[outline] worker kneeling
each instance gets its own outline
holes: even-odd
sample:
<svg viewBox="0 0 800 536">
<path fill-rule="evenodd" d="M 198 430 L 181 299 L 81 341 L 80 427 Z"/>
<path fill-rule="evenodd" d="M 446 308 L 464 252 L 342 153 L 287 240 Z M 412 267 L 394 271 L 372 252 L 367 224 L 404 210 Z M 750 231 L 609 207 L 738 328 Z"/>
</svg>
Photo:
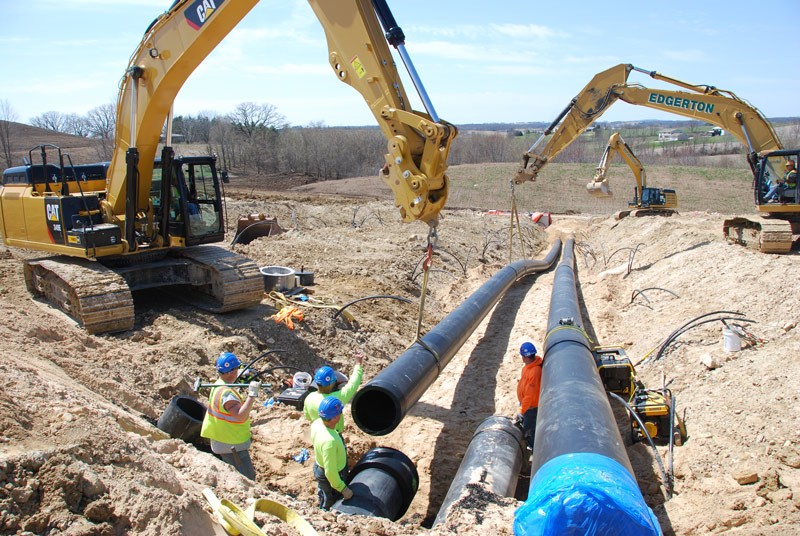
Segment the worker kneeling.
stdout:
<svg viewBox="0 0 800 536">
<path fill-rule="evenodd" d="M 319 417 L 311 423 L 311 439 L 313 444 L 315 459 L 313 473 L 318 485 L 319 504 L 321 509 L 328 510 L 341 496 L 346 500 L 352 498 L 353 492 L 345 484 L 348 472 L 346 451 L 344 443 L 336 427 L 340 419 L 344 405 L 338 398 L 329 395 L 319 404 Z"/>
</svg>

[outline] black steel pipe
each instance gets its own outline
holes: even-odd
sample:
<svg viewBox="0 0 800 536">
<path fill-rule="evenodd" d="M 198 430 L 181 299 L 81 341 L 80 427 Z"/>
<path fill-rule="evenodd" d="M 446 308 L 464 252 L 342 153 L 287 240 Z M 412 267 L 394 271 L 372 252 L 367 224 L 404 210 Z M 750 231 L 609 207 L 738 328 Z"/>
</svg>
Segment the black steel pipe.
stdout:
<svg viewBox="0 0 800 536">
<path fill-rule="evenodd" d="M 493 416 L 486 419 L 477 427 L 433 524 L 435 526 L 445 521 L 450 506 L 459 499 L 468 484 L 481 482 L 486 484 L 491 492 L 501 496 L 514 497 L 519 475 L 525 462 L 527 451 L 522 431 L 519 427 L 515 426 L 510 418 L 502 416 Z"/>
<path fill-rule="evenodd" d="M 603 455 L 620 463 L 633 475 L 632 469 L 607 396 L 591 351 L 591 344 L 583 328 L 574 269 L 574 240 L 570 239 L 566 242 L 561 261 L 556 269 L 551 298 L 544 352 L 540 398 L 531 475 L 549 460 L 569 453 L 588 452 Z"/>
<path fill-rule="evenodd" d="M 331 507 L 335 510 L 348 514 L 375 517 L 381 517 L 396 521 L 404 515 L 411 503 L 418 488 L 419 478 L 415 465 L 407 456 L 398 450 L 386 447 L 379 447 L 369 450 L 354 466 L 347 476 L 347 484 L 354 494 L 350 500 L 340 499 Z"/>
<path fill-rule="evenodd" d="M 557 259 L 561 249 L 561 242 L 559 238 L 543 260 L 526 260 L 513 262 L 503 268 L 429 332 L 380 372 L 355 395 L 352 404 L 352 414 L 354 421 L 361 430 L 372 435 L 384 435 L 393 431 L 430 386 L 487 314 L 514 283 L 524 276 L 549 269 Z"/>
</svg>

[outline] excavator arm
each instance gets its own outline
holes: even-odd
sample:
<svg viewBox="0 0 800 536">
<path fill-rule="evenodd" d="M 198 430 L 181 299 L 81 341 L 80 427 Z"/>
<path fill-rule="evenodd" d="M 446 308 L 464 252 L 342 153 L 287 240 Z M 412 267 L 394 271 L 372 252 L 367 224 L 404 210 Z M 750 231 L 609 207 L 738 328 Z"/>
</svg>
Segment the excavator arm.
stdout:
<svg viewBox="0 0 800 536">
<path fill-rule="evenodd" d="M 360 92 L 376 118 L 388 143 L 388 152 L 383 170 L 384 179 L 392 189 L 404 222 L 419 220 L 434 224 L 446 200 L 448 191 L 447 156 L 458 129 L 431 114 L 412 111 L 380 25 L 381 21 L 394 26 L 386 31 L 398 48 L 402 46 L 402 35 L 383 0 L 308 0 L 326 33 L 329 50 L 328 59 L 337 77 Z M 195 69 L 256 4 L 259 0 L 177 0 L 167 11 L 152 23 L 132 57 L 120 85 L 116 116 L 116 143 L 108 174 L 108 192 L 103 207 L 107 221 L 125 224 L 125 237 L 130 241 L 133 236 L 133 218 L 153 217 L 148 209 L 153 167 L 160 136 L 174 100 L 183 84 Z M 428 102 L 420 83 L 417 88 Z"/>
<path fill-rule="evenodd" d="M 770 124 L 759 110 L 729 91 L 718 89 L 712 86 L 690 84 L 661 74 L 655 71 L 647 71 L 629 64 L 620 64 L 596 75 L 569 104 L 523 156 L 523 162 L 514 180 L 517 184 L 528 181 L 534 181 L 543 167 L 571 143 L 618 100 L 667 112 L 707 122 L 727 130 L 748 148 L 748 162 L 755 173 L 756 155 L 782 148 L 778 137 Z M 650 89 L 638 84 L 628 82 L 628 77 L 634 71 L 644 73 L 657 80 L 681 87 L 687 91 Z M 545 138 L 552 133 L 552 137 L 544 144 Z"/>
<path fill-rule="evenodd" d="M 618 132 L 614 132 L 610 137 L 594 176 L 592 182 L 588 183 L 586 187 L 590 194 L 596 197 L 608 197 L 612 195 L 606 174 L 615 153 L 619 154 L 620 158 L 628 165 L 633 173 L 637 186 L 637 192 L 642 192 L 643 188 L 647 186 L 645 171 L 641 161 L 637 158 L 628 144 L 623 140 Z"/>
</svg>

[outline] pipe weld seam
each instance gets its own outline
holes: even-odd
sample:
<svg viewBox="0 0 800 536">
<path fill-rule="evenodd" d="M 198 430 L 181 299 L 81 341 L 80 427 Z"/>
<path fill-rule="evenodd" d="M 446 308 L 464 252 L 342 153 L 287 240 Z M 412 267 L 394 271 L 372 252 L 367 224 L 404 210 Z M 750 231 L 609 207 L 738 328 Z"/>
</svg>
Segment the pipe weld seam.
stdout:
<svg viewBox="0 0 800 536">
<path fill-rule="evenodd" d="M 500 432 L 506 434 L 511 437 L 520 448 L 523 455 L 526 453 L 523 446 L 519 439 L 513 433 L 508 430 L 504 428 L 500 427 L 491 426 L 477 432 L 472 437 L 471 441 L 473 441 L 480 435 L 486 432 Z"/>
<path fill-rule="evenodd" d="M 576 331 L 582 335 L 588 342 L 594 342 L 588 334 L 583 328 L 579 326 L 569 325 L 560 325 L 550 330 L 545 336 L 544 343 L 545 348 L 547 345 L 547 339 L 553 334 L 559 331 L 566 330 L 572 330 Z"/>
<path fill-rule="evenodd" d="M 441 373 L 442 369 L 440 358 L 437 352 L 429 346 L 421 339 L 417 339 L 417 343 L 419 343 L 423 348 L 431 353 L 435 360 L 437 368 L 437 377 Z"/>
<path fill-rule="evenodd" d="M 583 341 L 578 341 L 570 339 L 566 339 L 564 340 L 558 341 L 552 344 L 552 346 L 545 346 L 545 352 L 550 352 L 556 346 L 563 343 L 573 343 L 578 344 L 586 348 L 590 352 L 594 351 L 587 343 Z"/>
</svg>

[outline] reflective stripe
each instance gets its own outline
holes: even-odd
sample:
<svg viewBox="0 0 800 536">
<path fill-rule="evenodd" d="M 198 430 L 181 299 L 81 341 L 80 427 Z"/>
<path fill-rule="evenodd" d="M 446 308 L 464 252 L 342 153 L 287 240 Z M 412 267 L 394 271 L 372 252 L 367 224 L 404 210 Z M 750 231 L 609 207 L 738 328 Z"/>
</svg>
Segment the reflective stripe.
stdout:
<svg viewBox="0 0 800 536">
<path fill-rule="evenodd" d="M 246 423 L 247 417 L 243 419 L 228 412 L 224 407 L 223 400 L 224 396 L 229 392 L 233 394 L 236 397 L 240 404 L 245 403 L 236 391 L 229 387 L 216 387 L 211 390 L 209 409 L 207 411 L 212 417 L 236 424 Z"/>
</svg>

